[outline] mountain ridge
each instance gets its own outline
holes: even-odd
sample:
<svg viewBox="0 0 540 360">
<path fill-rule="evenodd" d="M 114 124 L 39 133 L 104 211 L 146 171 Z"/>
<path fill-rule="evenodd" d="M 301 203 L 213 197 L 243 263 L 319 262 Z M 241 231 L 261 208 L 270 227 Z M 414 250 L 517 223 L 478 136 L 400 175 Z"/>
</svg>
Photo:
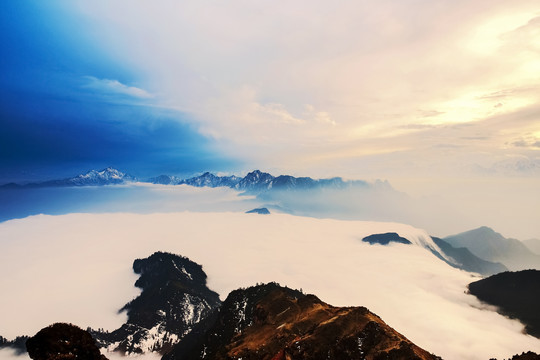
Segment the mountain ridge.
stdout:
<svg viewBox="0 0 540 360">
<path fill-rule="evenodd" d="M 163 360 L 198 359 L 249 359 L 272 360 L 301 359 L 404 359 L 440 359 L 415 345 L 388 325 L 384 321 L 364 307 L 334 307 L 323 302 L 315 296 L 274 283 L 268 283 L 232 291 L 225 300 L 213 325 L 199 341 L 190 348 L 179 347 L 164 356 Z"/>
<path fill-rule="evenodd" d="M 100 170 L 90 170 L 85 173 L 72 177 L 25 184 L 9 183 L 0 185 L 0 188 L 50 187 L 75 186 L 92 186 L 117 185 L 138 182 L 162 185 L 188 185 L 198 187 L 226 187 L 251 194 L 267 191 L 282 190 L 286 191 L 325 188 L 341 189 L 349 187 L 365 187 L 392 188 L 387 181 L 378 180 L 373 183 L 361 180 L 344 180 L 340 177 L 320 179 L 314 179 L 310 177 L 296 177 L 289 175 L 281 175 L 275 176 L 260 170 L 254 170 L 241 177 L 235 175 L 223 176 L 216 175 L 210 172 L 204 172 L 203 174 L 187 178 L 182 178 L 172 175 L 161 175 L 142 180 L 111 167 Z"/>
<path fill-rule="evenodd" d="M 489 227 L 484 226 L 479 228 L 471 230 L 443 238 L 443 240 L 455 247 L 465 247 L 473 254 L 481 259 L 496 263 L 498 262 L 503 264 L 510 270 L 514 271 L 530 269 L 540 269 L 540 256 L 529 250 L 525 244 L 518 240 L 510 238 L 506 238 Z"/>
</svg>

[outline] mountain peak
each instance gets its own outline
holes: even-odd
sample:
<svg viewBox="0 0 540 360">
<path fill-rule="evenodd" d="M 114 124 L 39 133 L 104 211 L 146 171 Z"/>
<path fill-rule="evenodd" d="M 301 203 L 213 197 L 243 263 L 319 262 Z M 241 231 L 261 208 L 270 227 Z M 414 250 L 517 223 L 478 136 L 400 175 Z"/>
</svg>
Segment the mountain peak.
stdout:
<svg viewBox="0 0 540 360">
<path fill-rule="evenodd" d="M 218 294 L 209 289 L 206 284 L 207 277 L 201 266 L 185 257 L 163 252 L 156 252 L 147 258 L 135 260 L 133 264 L 134 273 L 141 275 L 134 285 L 142 289 L 141 294 L 123 307 L 120 311 L 127 311 L 128 321 L 118 329 L 110 333 L 97 331 L 93 331 L 92 335 L 97 339 L 102 347 L 107 347 L 109 351 L 117 351 L 125 355 L 149 352 L 156 352 L 164 354 L 193 330 L 201 320 L 209 316 L 221 303 Z"/>
<path fill-rule="evenodd" d="M 199 344 L 188 351 L 181 352 L 176 349 L 163 359 L 173 359 L 195 358 L 204 359 L 275 359 L 279 360 L 292 359 L 372 359 L 439 359 L 412 343 L 385 323 L 377 316 L 364 307 L 334 307 L 323 302 L 314 295 L 307 295 L 300 291 L 281 286 L 276 283 L 270 283 L 232 291 L 223 304 L 214 323 L 208 330 Z"/>
</svg>

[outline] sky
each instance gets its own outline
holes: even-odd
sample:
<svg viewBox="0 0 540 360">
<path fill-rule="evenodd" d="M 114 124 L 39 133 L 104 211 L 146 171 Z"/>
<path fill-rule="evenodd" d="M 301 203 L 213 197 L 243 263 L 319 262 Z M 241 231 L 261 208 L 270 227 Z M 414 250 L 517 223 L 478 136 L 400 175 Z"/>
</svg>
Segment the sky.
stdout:
<svg viewBox="0 0 540 360">
<path fill-rule="evenodd" d="M 2 3 L 1 115 L 1 156 L 3 178 L 46 177 L 57 173 L 112 165 L 136 173 L 192 173 L 206 170 L 236 172 L 258 168 L 285 173 L 325 176 L 404 178 L 434 176 L 540 176 L 540 125 L 537 96 L 540 72 L 540 9 L 536 1 L 427 1 L 423 0 L 343 1 L 331 3 L 320 1 L 277 2 L 219 1 L 79 1 L 55 0 L 45 4 L 32 0 Z"/>
<path fill-rule="evenodd" d="M 318 1 L 208 1 L 53 0 L 46 2 L 27 0 L 0 3 L 0 74 L 0 183 L 35 181 L 62 178 L 110 166 L 143 179 L 161 174 L 189 176 L 207 171 L 242 175 L 254 169 L 297 176 L 387 179 L 393 187 L 433 206 L 467 209 L 463 227 L 488 225 L 508 236 L 539 237 L 540 231 L 536 207 L 540 194 L 540 41 L 540 8 L 537 1 L 476 0 L 472 1 L 383 0 L 377 2 L 344 0 L 337 3 Z"/>
</svg>

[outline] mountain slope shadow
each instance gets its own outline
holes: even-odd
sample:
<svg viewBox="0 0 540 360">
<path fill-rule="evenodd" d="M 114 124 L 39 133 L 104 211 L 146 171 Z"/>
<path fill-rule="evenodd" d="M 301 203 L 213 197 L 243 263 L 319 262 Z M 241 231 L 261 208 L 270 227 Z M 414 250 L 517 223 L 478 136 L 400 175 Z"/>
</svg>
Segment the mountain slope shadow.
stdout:
<svg viewBox="0 0 540 360">
<path fill-rule="evenodd" d="M 469 292 L 474 295 L 479 299 L 489 304 L 497 306 L 501 314 L 520 320 L 525 326 L 526 332 L 540 339 L 540 271 L 536 270 L 525 270 L 517 272 L 505 272 L 468 284 Z"/>
</svg>

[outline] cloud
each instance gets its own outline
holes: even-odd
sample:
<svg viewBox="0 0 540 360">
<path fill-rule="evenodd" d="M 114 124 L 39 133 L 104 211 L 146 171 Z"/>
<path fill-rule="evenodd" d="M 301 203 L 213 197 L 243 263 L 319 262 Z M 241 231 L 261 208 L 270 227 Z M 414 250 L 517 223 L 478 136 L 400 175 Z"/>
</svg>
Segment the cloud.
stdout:
<svg viewBox="0 0 540 360">
<path fill-rule="evenodd" d="M 163 104 L 189 113 L 200 132 L 217 140 L 216 145 L 223 154 L 244 160 L 245 165 L 294 171 L 300 168 L 315 172 L 322 167 L 339 168 L 354 158 L 359 160 L 389 151 L 406 153 L 410 149 L 419 149 L 409 161 L 420 164 L 435 161 L 437 154 L 424 151 L 426 141 L 445 125 L 481 122 L 496 116 L 514 114 L 531 107 L 536 100 L 536 40 L 537 7 L 527 0 L 511 3 L 481 0 L 435 3 L 423 0 L 415 3 L 385 0 L 374 4 L 347 1 L 333 7 L 321 1 L 303 1 L 269 8 L 263 3 L 229 2 L 226 6 L 216 2 L 205 3 L 164 1 L 158 6 L 145 1 L 134 4 L 120 1 L 112 5 L 102 1 L 89 3 L 80 1 L 70 4 L 93 25 L 92 33 L 112 55 L 136 67 L 144 80 L 163 95 Z M 447 156 L 457 163 L 469 157 L 467 152 L 487 152 L 496 157 L 500 142 L 494 140 L 478 146 L 465 147 Z M 445 143 L 461 142 L 450 131 L 441 131 Z M 502 133 L 498 135 L 508 141 L 508 134 Z M 372 170 L 364 167 L 357 175 Z"/>
<path fill-rule="evenodd" d="M 526 350 L 540 351 L 540 341 L 522 333 L 523 325 L 483 308 L 473 296 L 465 294 L 466 285 L 476 279 L 470 274 L 451 268 L 422 247 L 411 245 L 371 246 L 359 240 L 372 233 L 394 231 L 407 238 L 416 240 L 427 237 L 425 232 L 403 224 L 304 218 L 287 215 L 256 216 L 240 213 L 183 213 L 141 215 L 127 214 L 73 214 L 62 216 L 38 216 L 0 223 L 0 236 L 3 240 L 0 255 L 0 271 L 12 275 L 0 278 L 3 295 L 0 299 L 1 324 L 0 333 L 10 338 L 20 333 L 32 333 L 54 321 L 71 321 L 83 327 L 89 326 L 113 329 L 125 321 L 125 315 L 118 315 L 115 311 L 139 292 L 133 285 L 136 277 L 130 269 L 134 258 L 145 257 L 158 250 L 181 254 L 201 264 L 208 275 L 209 287 L 224 296 L 233 289 L 261 282 L 274 281 L 315 294 L 328 303 L 339 306 L 366 306 L 418 345 L 447 359 L 485 359 L 493 357 L 506 358 Z"/>
<path fill-rule="evenodd" d="M 105 79 L 101 79 L 91 76 L 85 76 L 86 83 L 82 86 L 85 88 L 94 90 L 102 93 L 109 94 L 124 95 L 135 98 L 146 99 L 152 98 L 155 96 L 142 89 L 136 87 L 130 86 L 123 84 L 117 80 Z"/>
</svg>

